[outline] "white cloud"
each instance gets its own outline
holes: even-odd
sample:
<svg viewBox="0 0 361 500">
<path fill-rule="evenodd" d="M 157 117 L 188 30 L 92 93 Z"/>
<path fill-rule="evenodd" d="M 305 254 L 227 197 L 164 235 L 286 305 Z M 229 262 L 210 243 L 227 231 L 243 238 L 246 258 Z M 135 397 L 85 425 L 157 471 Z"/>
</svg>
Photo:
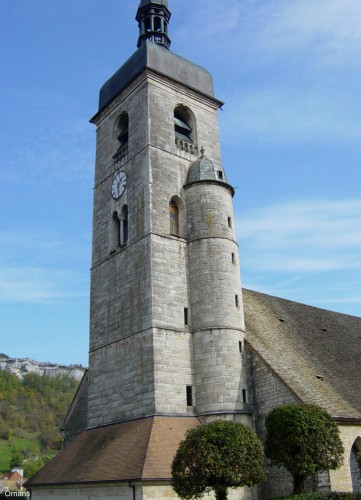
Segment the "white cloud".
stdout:
<svg viewBox="0 0 361 500">
<path fill-rule="evenodd" d="M 35 304 L 50 304 L 69 301 L 69 300 L 87 297 L 83 281 L 79 275 L 62 269 L 49 269 L 36 267 L 21 266 L 15 267 L 0 268 L 0 302 L 32 303 Z"/>
<path fill-rule="evenodd" d="M 225 100 L 231 104 L 225 118 L 223 135 L 227 140 L 257 143 L 289 143 L 320 140 L 327 141 L 335 140 L 348 142 L 355 142 L 361 140 L 361 121 L 358 104 L 353 105 L 349 96 L 344 96 L 342 91 L 333 97 L 333 90 L 325 88 L 321 85 L 302 88 L 298 88 L 292 85 L 267 83 L 267 88 L 233 89 Z"/>
<path fill-rule="evenodd" d="M 267 17 L 268 21 L 263 32 L 263 46 L 271 51 L 277 52 L 306 51 L 312 50 L 309 54 L 310 59 L 318 58 L 318 60 L 328 64 L 334 63 L 344 65 L 351 57 L 359 64 L 359 51 L 361 40 L 361 3 L 357 0 L 303 0 L 294 0 L 290 2 L 280 0 L 265 3 L 261 9 Z"/>
<path fill-rule="evenodd" d="M 175 38 L 188 39 L 190 31 L 194 42 L 188 56 L 222 68 L 222 73 L 215 75 L 217 94 L 227 105 L 222 131 L 225 140 L 258 143 L 283 143 L 322 140 L 361 141 L 361 109 L 358 97 L 361 65 L 361 2 L 357 0 L 250 0 L 231 0 L 226 5 L 210 0 L 202 0 L 195 5 L 193 18 L 182 26 L 182 32 Z M 209 48 L 208 56 L 204 54 L 204 38 Z"/>
<path fill-rule="evenodd" d="M 361 209 L 361 200 L 332 201 L 328 200 L 298 200 L 260 207 L 238 217 L 237 222 L 237 230 L 241 248 L 241 254 L 246 255 L 247 265 L 255 269 L 271 272 L 296 273 L 308 273 L 341 270 L 361 270 L 361 235 L 360 231 Z"/>
<path fill-rule="evenodd" d="M 89 262 L 90 236 L 83 233 L 74 238 L 56 233 L 26 230 L 22 231 L 0 231 L 0 302 L 8 302 L 46 304 L 63 303 L 87 297 L 89 293 L 89 279 L 88 266 L 83 264 Z"/>
<path fill-rule="evenodd" d="M 26 228 L 22 230 L 6 230 L 0 231 L 0 262 L 11 262 L 18 261 L 23 262 L 56 263 L 64 262 L 68 263 L 81 260 L 83 262 L 89 260 L 89 255 L 91 243 L 91 235 L 87 233 L 80 233 L 75 236 L 58 233 L 54 231 L 42 231 L 35 229 Z"/>
</svg>

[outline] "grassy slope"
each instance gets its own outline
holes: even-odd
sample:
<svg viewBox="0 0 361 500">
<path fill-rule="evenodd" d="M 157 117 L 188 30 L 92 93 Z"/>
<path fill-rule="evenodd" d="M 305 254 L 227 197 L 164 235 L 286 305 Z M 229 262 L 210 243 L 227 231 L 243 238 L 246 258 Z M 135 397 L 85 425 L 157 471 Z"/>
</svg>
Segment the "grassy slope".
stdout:
<svg viewBox="0 0 361 500">
<path fill-rule="evenodd" d="M 9 464 L 11 457 L 11 448 L 9 445 L 9 441 L 4 439 L 0 439 L 0 472 L 7 472 L 9 469 Z M 12 437 L 11 441 L 11 445 L 16 448 L 27 450 L 34 450 L 38 451 L 39 447 L 35 440 L 24 439 L 15 437 Z"/>
</svg>

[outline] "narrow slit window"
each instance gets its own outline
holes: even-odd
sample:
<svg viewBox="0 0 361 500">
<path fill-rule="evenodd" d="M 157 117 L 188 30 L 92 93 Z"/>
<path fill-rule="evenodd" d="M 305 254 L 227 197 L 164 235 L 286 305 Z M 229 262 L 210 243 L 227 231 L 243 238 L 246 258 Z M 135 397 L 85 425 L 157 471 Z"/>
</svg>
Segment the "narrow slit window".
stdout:
<svg viewBox="0 0 361 500">
<path fill-rule="evenodd" d="M 116 247 L 120 247 L 121 245 L 121 222 L 118 215 L 118 212 L 114 212 L 113 215 L 113 221 L 115 237 L 114 238 Z"/>
<path fill-rule="evenodd" d="M 233 253 L 232 252 L 231 257 L 232 264 L 235 264 L 235 254 Z"/>
<path fill-rule="evenodd" d="M 193 406 L 192 385 L 187 385 L 186 388 L 186 394 L 187 406 Z"/>
<path fill-rule="evenodd" d="M 128 234 L 129 230 L 128 223 L 128 207 L 129 206 L 125 205 L 122 210 L 122 235 L 122 244 L 125 245 L 128 241 Z"/>
<path fill-rule="evenodd" d="M 244 388 L 242 391 L 243 403 L 247 403 L 247 392 Z"/>
<path fill-rule="evenodd" d="M 184 308 L 184 324 L 187 325 L 189 324 L 188 309 L 189 308 Z"/>
<path fill-rule="evenodd" d="M 243 346 L 242 341 L 239 341 L 239 352 L 242 353 L 243 351 Z"/>
<path fill-rule="evenodd" d="M 223 180 L 223 172 L 222 171 L 218 171 L 218 178 L 221 180 Z"/>
<path fill-rule="evenodd" d="M 236 307 L 239 307 L 239 296 L 237 295 L 235 295 L 235 303 Z"/>
<path fill-rule="evenodd" d="M 228 217 L 227 221 L 228 219 L 228 227 L 231 228 L 232 226 L 232 222 L 231 217 Z"/>
</svg>

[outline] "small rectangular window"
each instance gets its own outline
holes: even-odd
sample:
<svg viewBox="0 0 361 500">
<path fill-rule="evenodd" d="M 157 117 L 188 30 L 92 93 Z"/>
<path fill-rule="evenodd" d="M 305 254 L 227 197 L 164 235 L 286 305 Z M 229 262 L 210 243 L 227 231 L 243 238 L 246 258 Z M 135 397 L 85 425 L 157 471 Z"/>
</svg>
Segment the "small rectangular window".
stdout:
<svg viewBox="0 0 361 500">
<path fill-rule="evenodd" d="M 235 254 L 233 253 L 231 255 L 231 259 L 233 265 L 235 262 Z"/>
<path fill-rule="evenodd" d="M 243 401 L 243 403 L 247 403 L 247 392 L 244 388 L 242 391 Z"/>
<path fill-rule="evenodd" d="M 239 352 L 242 353 L 243 351 L 243 346 L 241 340 L 239 343 Z"/>
<path fill-rule="evenodd" d="M 184 308 L 184 324 L 187 325 L 189 324 L 188 312 L 188 308 Z"/>
<path fill-rule="evenodd" d="M 193 406 L 192 388 L 192 386 L 191 385 L 187 385 L 186 388 L 186 394 L 187 406 Z"/>
<path fill-rule="evenodd" d="M 222 171 L 218 171 L 218 178 L 222 180 L 223 178 L 223 172 Z"/>
<path fill-rule="evenodd" d="M 238 295 L 235 295 L 235 303 L 236 307 L 239 307 L 239 299 Z"/>
<path fill-rule="evenodd" d="M 228 227 L 231 228 L 232 226 L 232 222 L 231 217 L 228 217 Z"/>
</svg>

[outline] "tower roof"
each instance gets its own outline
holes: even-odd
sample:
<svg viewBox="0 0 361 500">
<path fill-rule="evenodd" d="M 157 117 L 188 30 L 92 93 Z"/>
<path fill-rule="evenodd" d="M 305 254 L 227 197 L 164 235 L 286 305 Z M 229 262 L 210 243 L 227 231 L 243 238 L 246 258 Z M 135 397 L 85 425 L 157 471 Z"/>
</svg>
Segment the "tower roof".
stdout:
<svg viewBox="0 0 361 500">
<path fill-rule="evenodd" d="M 202 181 L 216 181 L 230 188 L 233 195 L 234 191 L 233 189 L 229 184 L 223 166 L 219 163 L 205 156 L 203 151 L 202 156 L 195 161 L 191 164 L 188 171 L 186 185 Z"/>
<path fill-rule="evenodd" d="M 99 98 L 99 112 L 105 108 L 111 101 L 145 69 L 149 69 L 173 80 L 180 82 L 184 85 L 210 97 L 216 101 L 221 106 L 223 103 L 214 98 L 212 78 L 209 72 L 200 66 L 193 63 L 155 43 L 146 40 L 139 48 L 101 88 Z"/>
</svg>

